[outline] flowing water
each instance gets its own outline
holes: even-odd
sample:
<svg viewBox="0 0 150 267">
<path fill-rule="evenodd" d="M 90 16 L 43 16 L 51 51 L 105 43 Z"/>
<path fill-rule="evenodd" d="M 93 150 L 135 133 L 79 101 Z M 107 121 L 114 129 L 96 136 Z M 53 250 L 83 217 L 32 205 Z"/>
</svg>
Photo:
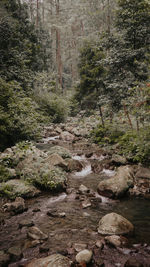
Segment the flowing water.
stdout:
<svg viewBox="0 0 150 267">
<path fill-rule="evenodd" d="M 73 158 L 83 161 L 84 159 L 85 167 L 81 172 L 76 172 L 69 175 L 69 189 L 67 193 L 62 193 L 58 195 L 52 195 L 49 193 L 43 193 L 43 195 L 37 198 L 31 199 L 26 201 L 28 208 L 27 212 L 14 216 L 5 215 L 5 224 L 1 226 L 0 237 L 0 250 L 6 250 L 13 246 L 20 246 L 23 250 L 23 257 L 27 259 L 37 255 L 38 251 L 36 247 L 32 249 L 32 253 L 28 251 L 27 240 L 27 235 L 28 227 L 19 227 L 20 222 L 25 219 L 31 221 L 45 233 L 49 234 L 48 244 L 50 251 L 55 253 L 62 250 L 67 247 L 71 247 L 74 243 L 87 243 L 89 244 L 96 241 L 99 237 L 97 230 L 99 220 L 105 215 L 111 212 L 116 212 L 122 215 L 133 223 L 135 227 L 135 235 L 130 238 L 131 243 L 150 243 L 150 201 L 142 199 L 134 198 L 123 199 L 119 201 L 112 200 L 99 196 L 96 192 L 97 186 L 100 181 L 104 179 L 109 179 L 114 173 L 114 171 L 103 170 L 100 174 L 94 174 L 91 170 L 90 160 L 85 159 L 84 155 L 79 156 L 74 154 Z M 79 195 L 77 191 L 82 183 L 89 188 L 94 196 L 90 198 L 91 206 L 85 209 L 83 209 Z M 55 216 L 47 216 L 48 211 L 55 214 Z M 65 216 L 58 216 L 63 213 Z"/>
</svg>

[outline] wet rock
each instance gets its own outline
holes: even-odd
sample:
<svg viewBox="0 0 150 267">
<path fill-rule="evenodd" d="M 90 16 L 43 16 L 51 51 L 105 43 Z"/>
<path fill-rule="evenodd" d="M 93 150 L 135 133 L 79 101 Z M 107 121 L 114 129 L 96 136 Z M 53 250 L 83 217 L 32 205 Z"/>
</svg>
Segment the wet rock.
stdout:
<svg viewBox="0 0 150 267">
<path fill-rule="evenodd" d="M 60 213 L 56 210 L 51 210 L 47 212 L 47 215 L 51 217 L 58 218 L 62 218 L 66 217 L 66 213 L 64 212 L 60 212 Z"/>
<path fill-rule="evenodd" d="M 62 139 L 64 141 L 73 141 L 75 137 L 73 137 L 75 136 L 70 133 L 66 131 L 62 132 L 60 135 L 60 139 Z"/>
<path fill-rule="evenodd" d="M 122 166 L 124 167 L 119 167 L 117 173 L 113 178 L 100 182 L 97 189 L 99 194 L 110 198 L 119 198 L 123 196 L 129 189 L 129 188 L 133 187 L 134 183 L 133 176 L 133 171 L 131 167 L 127 166 Z"/>
<path fill-rule="evenodd" d="M 128 259 L 125 264 L 124 267 L 144 267 L 144 265 L 140 262 L 139 261 L 139 260 L 134 257 L 132 257 Z"/>
<path fill-rule="evenodd" d="M 84 185 L 82 183 L 79 188 L 79 193 L 84 194 L 89 193 L 90 190 Z"/>
<path fill-rule="evenodd" d="M 24 199 L 20 197 L 17 197 L 14 202 L 4 204 L 3 207 L 4 211 L 6 211 L 16 214 L 18 214 L 23 212 L 28 209 L 26 209 L 26 208 Z"/>
<path fill-rule="evenodd" d="M 10 255 L 6 254 L 4 251 L 0 251 L 0 266 L 7 266 L 8 263 L 10 259 Z"/>
<path fill-rule="evenodd" d="M 9 247 L 8 252 L 13 258 L 18 259 L 22 256 L 22 251 L 20 246 L 14 246 L 10 248 Z"/>
<path fill-rule="evenodd" d="M 77 171 L 78 172 L 82 170 L 83 168 L 83 164 L 78 160 L 73 159 L 69 159 L 68 161 L 68 165 L 67 168 L 69 172 Z"/>
<path fill-rule="evenodd" d="M 40 191 L 32 185 L 31 184 L 27 184 L 25 181 L 16 179 L 12 179 L 14 180 L 10 180 L 5 183 L 0 184 L 0 191 L 5 195 L 9 197 L 14 198 L 17 196 L 23 197 L 26 198 L 34 197 L 39 195 L 40 193 Z M 6 189 L 7 187 L 7 191 Z"/>
<path fill-rule="evenodd" d="M 71 266 L 71 262 L 68 258 L 63 256 L 59 254 L 55 254 L 44 258 L 39 259 L 35 259 L 30 262 L 30 263 L 25 266 L 27 267 L 55 267 L 53 266 L 58 267 L 69 267 Z"/>
<path fill-rule="evenodd" d="M 96 245 L 96 247 L 100 248 L 98 249 L 103 249 L 105 241 L 104 243 L 104 240 L 97 240 Z"/>
<path fill-rule="evenodd" d="M 47 240 L 48 239 L 48 235 L 44 233 L 38 228 L 34 226 L 32 227 L 30 227 L 28 231 L 28 235 L 31 239 L 40 240 Z"/>
<path fill-rule="evenodd" d="M 110 236 L 106 236 L 105 239 L 106 243 L 111 245 L 115 247 L 120 247 L 128 242 L 126 241 L 128 240 L 126 240 L 120 236 L 114 235 Z"/>
<path fill-rule="evenodd" d="M 99 222 L 98 233 L 105 235 L 120 235 L 132 233 L 134 229 L 134 227 L 127 219 L 120 215 L 115 213 L 110 213 L 102 217 L 102 218 Z"/>
<path fill-rule="evenodd" d="M 21 220 L 19 223 L 19 228 L 26 227 L 30 227 L 34 225 L 33 221 L 29 219 L 23 219 L 25 220 Z"/>
<path fill-rule="evenodd" d="M 87 244 L 81 243 L 75 243 L 73 246 L 76 252 L 79 252 L 87 248 Z"/>
<path fill-rule="evenodd" d="M 82 206 L 84 209 L 90 207 L 92 205 L 89 199 L 87 199 L 82 202 Z"/>
<path fill-rule="evenodd" d="M 91 261 L 93 253 L 92 252 L 92 251 L 85 249 L 81 251 L 76 255 L 76 261 L 79 263 L 84 263 L 82 262 L 89 263 Z"/>
<path fill-rule="evenodd" d="M 52 154 L 48 157 L 45 159 L 45 162 L 49 164 L 49 166 L 53 166 L 51 167 L 55 166 L 58 166 L 66 170 L 67 168 L 67 164 L 63 158 L 59 155 L 55 153 L 53 154 Z"/>
</svg>

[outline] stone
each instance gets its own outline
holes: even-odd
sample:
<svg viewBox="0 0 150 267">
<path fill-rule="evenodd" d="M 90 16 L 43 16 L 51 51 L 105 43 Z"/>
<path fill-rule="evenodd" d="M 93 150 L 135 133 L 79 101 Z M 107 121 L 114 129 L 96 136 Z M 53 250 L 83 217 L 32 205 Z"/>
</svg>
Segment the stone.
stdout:
<svg viewBox="0 0 150 267">
<path fill-rule="evenodd" d="M 63 158 L 59 155 L 57 153 L 53 153 L 55 154 L 52 154 L 45 159 L 45 162 L 49 164 L 49 165 L 53 167 L 54 166 L 58 166 L 64 169 L 67 169 L 67 164 Z"/>
<path fill-rule="evenodd" d="M 64 212 L 59 213 L 57 210 L 51 210 L 47 212 L 47 215 L 51 217 L 58 218 L 62 218 L 66 217 L 66 213 Z"/>
<path fill-rule="evenodd" d="M 54 254 L 52 255 L 44 258 L 36 259 L 32 260 L 29 264 L 26 265 L 26 267 L 36 267 L 34 266 L 39 267 L 70 267 L 71 265 L 71 261 L 66 257 L 59 254 Z"/>
<path fill-rule="evenodd" d="M 0 191 L 3 192 L 4 195 L 11 196 L 11 198 L 16 198 L 14 197 L 18 196 L 26 198 L 34 197 L 39 195 L 40 193 L 40 192 L 37 188 L 30 184 L 27 184 L 25 181 L 17 179 L 12 179 L 14 180 L 10 180 L 5 183 L 0 184 Z M 5 188 L 7 188 L 7 192 L 6 193 Z"/>
<path fill-rule="evenodd" d="M 104 241 L 102 240 L 97 240 L 96 243 L 96 247 L 100 248 L 98 249 L 103 249 L 104 245 Z"/>
<path fill-rule="evenodd" d="M 61 131 L 60 138 L 61 139 L 64 141 L 73 141 L 75 137 L 74 136 L 74 135 L 66 131 L 62 132 Z"/>
<path fill-rule="evenodd" d="M 100 195 L 111 198 L 119 198 L 125 195 L 125 194 L 130 188 L 134 186 L 133 171 L 131 167 L 129 166 L 122 166 L 118 168 L 117 174 L 113 177 L 111 178 L 100 182 L 97 190 Z"/>
<path fill-rule="evenodd" d="M 93 254 L 91 250 L 83 249 L 85 250 L 80 251 L 76 256 L 76 261 L 79 263 L 84 263 L 82 262 L 89 263 L 91 261 L 92 257 Z"/>
<path fill-rule="evenodd" d="M 139 261 L 139 260 L 134 257 L 132 257 L 128 259 L 125 264 L 124 267 L 144 267 L 144 265 L 140 262 Z"/>
<path fill-rule="evenodd" d="M 82 183 L 79 188 L 79 193 L 84 194 L 89 193 L 90 190 L 84 185 Z"/>
<path fill-rule="evenodd" d="M 81 243 L 75 243 L 74 246 L 73 246 L 76 252 L 79 252 L 87 248 L 87 244 Z"/>
<path fill-rule="evenodd" d="M 19 228 L 26 227 L 30 227 L 34 225 L 33 221 L 27 218 L 28 219 L 21 220 L 19 223 Z"/>
<path fill-rule="evenodd" d="M 150 168 L 147 168 L 139 167 L 136 173 L 135 178 L 138 179 L 142 178 L 149 179 L 150 181 Z"/>
<path fill-rule="evenodd" d="M 90 207 L 92 205 L 89 199 L 87 199 L 82 202 L 82 206 L 84 209 Z"/>
<path fill-rule="evenodd" d="M 38 228 L 34 226 L 32 227 L 30 227 L 28 231 L 28 237 L 32 238 L 30 239 L 39 240 L 47 240 L 48 239 L 48 235 L 44 233 Z"/>
<path fill-rule="evenodd" d="M 9 266 L 7 265 L 10 259 L 10 255 L 6 254 L 4 251 L 0 251 L 0 266 Z"/>
<path fill-rule="evenodd" d="M 99 222 L 98 233 L 102 234 L 103 235 L 122 235 L 132 233 L 134 229 L 134 227 L 131 222 L 130 223 L 127 219 L 120 215 L 112 212 L 108 214 L 103 217 L 102 218 Z"/>
<path fill-rule="evenodd" d="M 106 236 L 105 239 L 106 243 L 111 245 L 115 247 L 119 247 L 123 244 L 122 243 L 120 236 L 114 235 L 110 236 Z"/>
<path fill-rule="evenodd" d="M 75 171 L 79 172 L 80 171 L 83 169 L 83 165 L 82 162 L 81 162 L 78 160 L 73 159 L 69 159 L 68 161 L 68 165 L 67 168 L 69 172 Z"/>
<path fill-rule="evenodd" d="M 12 246 L 14 247 L 10 247 L 8 250 L 8 253 L 13 256 L 18 258 L 19 257 L 22 255 L 22 252 L 20 247 L 18 246 Z"/>
<path fill-rule="evenodd" d="M 127 164 L 127 159 L 125 157 L 115 154 L 114 153 L 112 157 L 112 161 L 115 165 L 119 165 L 118 166 Z"/>
<path fill-rule="evenodd" d="M 3 207 L 3 209 L 4 211 L 13 212 L 14 214 L 18 214 L 24 212 L 26 210 L 25 203 L 24 199 L 20 197 L 17 197 L 14 202 L 4 204 Z"/>
<path fill-rule="evenodd" d="M 53 148 L 52 146 L 48 152 L 48 156 L 49 155 L 56 153 L 62 157 L 63 159 L 70 158 L 71 158 L 71 155 L 68 149 L 65 148 L 60 146 L 54 146 Z"/>
</svg>

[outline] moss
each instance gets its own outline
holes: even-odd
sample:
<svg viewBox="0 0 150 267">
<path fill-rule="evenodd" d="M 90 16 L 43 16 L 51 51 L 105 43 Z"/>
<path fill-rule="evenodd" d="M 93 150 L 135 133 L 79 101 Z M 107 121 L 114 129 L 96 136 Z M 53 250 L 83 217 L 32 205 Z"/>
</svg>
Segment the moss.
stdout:
<svg viewBox="0 0 150 267">
<path fill-rule="evenodd" d="M 0 165 L 0 182 L 4 182 L 9 180 L 11 177 L 11 176 L 8 169 L 4 166 L 1 164 Z"/>
</svg>

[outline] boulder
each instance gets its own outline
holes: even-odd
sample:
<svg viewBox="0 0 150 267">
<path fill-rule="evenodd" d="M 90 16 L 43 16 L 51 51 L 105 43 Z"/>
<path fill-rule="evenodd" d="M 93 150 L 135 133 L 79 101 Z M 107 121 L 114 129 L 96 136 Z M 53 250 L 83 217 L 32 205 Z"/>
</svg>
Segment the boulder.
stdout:
<svg viewBox="0 0 150 267">
<path fill-rule="evenodd" d="M 38 240 L 47 240 L 48 239 L 48 235 L 44 233 L 37 227 L 33 226 L 34 227 L 30 227 L 28 231 L 28 235 L 31 239 Z"/>
<path fill-rule="evenodd" d="M 24 212 L 26 210 L 25 203 L 24 199 L 20 197 L 17 197 L 14 202 L 4 204 L 3 207 L 4 211 L 13 212 L 14 214 L 18 214 Z"/>
<path fill-rule="evenodd" d="M 70 267 L 71 265 L 71 264 L 70 260 L 66 257 L 63 256 L 59 254 L 54 254 L 52 255 L 44 258 L 36 259 L 32 260 L 29 264 L 26 265 L 26 267 L 36 267 L 34 266 L 39 267 Z"/>
<path fill-rule="evenodd" d="M 58 166 L 64 169 L 67 169 L 67 164 L 63 158 L 59 155 L 57 153 L 53 153 L 55 154 L 52 154 L 45 159 L 45 162 L 49 164 L 49 165 L 53 167 L 54 166 Z"/>
<path fill-rule="evenodd" d="M 118 166 L 127 164 L 127 159 L 125 157 L 115 154 L 113 154 L 112 158 L 112 162 L 116 165 Z"/>
<path fill-rule="evenodd" d="M 53 146 L 53 148 L 52 146 L 48 152 L 48 156 L 49 155 L 56 153 L 62 157 L 63 159 L 70 158 L 71 158 L 71 155 L 68 149 L 65 148 L 60 146 Z"/>
<path fill-rule="evenodd" d="M 73 159 L 69 159 L 68 161 L 68 165 L 67 168 L 69 172 L 77 171 L 78 172 L 82 170 L 83 166 L 83 164 L 78 160 Z"/>
<path fill-rule="evenodd" d="M 150 169 L 149 168 L 145 168 L 142 167 L 138 168 L 138 169 L 136 173 L 135 178 L 138 179 L 142 178 L 150 180 Z"/>
<path fill-rule="evenodd" d="M 18 196 L 26 198 L 34 197 L 39 195 L 40 193 L 40 192 L 37 188 L 30 184 L 28 184 L 24 181 L 23 180 L 13 179 L 14 180 L 10 180 L 5 183 L 1 183 L 0 186 L 0 193 L 9 197 L 13 199 L 17 196 Z"/>
<path fill-rule="evenodd" d="M 64 141 L 73 141 L 75 137 L 73 137 L 75 136 L 70 133 L 66 131 L 62 132 L 60 135 L 60 139 L 62 139 Z"/>
<path fill-rule="evenodd" d="M 91 253 L 93 252 L 87 249 L 85 249 L 81 251 L 76 255 L 76 261 L 79 263 L 89 263 L 91 261 L 93 253 Z"/>
<path fill-rule="evenodd" d="M 79 188 L 79 193 L 81 194 L 85 194 L 90 192 L 90 191 L 85 185 L 81 184 Z"/>
<path fill-rule="evenodd" d="M 119 198 L 123 196 L 129 189 L 130 188 L 134 186 L 133 171 L 131 167 L 127 166 L 123 166 L 118 168 L 117 174 L 113 177 L 107 180 L 101 181 L 98 186 L 98 193 L 103 196 L 111 198 Z"/>
<path fill-rule="evenodd" d="M 130 223 L 127 219 L 120 215 L 115 213 L 111 213 L 106 215 L 99 221 L 98 233 L 102 234 L 103 235 L 120 235 L 132 233 L 134 229 L 134 227 L 131 222 Z"/>
</svg>

